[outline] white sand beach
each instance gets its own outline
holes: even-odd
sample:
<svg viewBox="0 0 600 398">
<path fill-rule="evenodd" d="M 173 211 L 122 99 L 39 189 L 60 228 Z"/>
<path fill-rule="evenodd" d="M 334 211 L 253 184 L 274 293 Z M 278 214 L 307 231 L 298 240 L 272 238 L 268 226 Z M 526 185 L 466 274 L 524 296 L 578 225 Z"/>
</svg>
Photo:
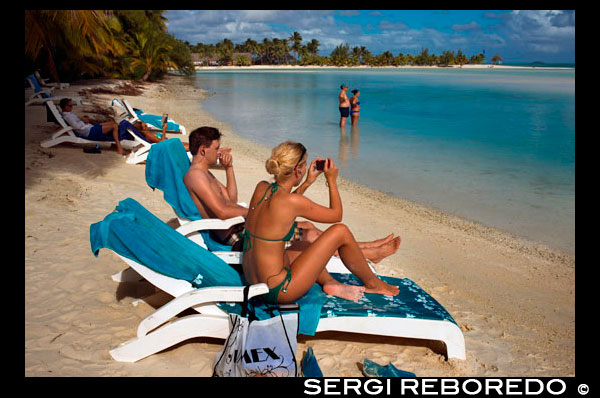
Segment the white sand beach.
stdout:
<svg viewBox="0 0 600 398">
<path fill-rule="evenodd" d="M 358 240 L 370 240 L 394 233 L 403 239 L 399 251 L 375 266 L 378 274 L 409 278 L 421 286 L 448 310 L 465 334 L 467 360 L 445 359 L 443 344 L 428 341 L 331 332 L 298 338 L 298 358 L 311 346 L 325 376 L 362 377 L 359 365 L 366 358 L 383 365 L 391 362 L 398 368 L 423 376 L 457 377 L 464 376 L 575 376 L 575 257 L 403 200 L 342 180 L 340 190 L 344 206 L 344 220 Z M 65 144 L 45 149 L 38 144 L 56 131 L 56 126 L 46 122 L 45 106 L 32 105 L 25 108 L 25 376 L 211 376 L 214 358 L 224 341 L 205 338 L 192 339 L 135 363 L 121 363 L 110 358 L 109 349 L 136 336 L 137 323 L 171 298 L 146 283 L 115 283 L 110 276 L 127 267 L 113 252 L 103 248 L 97 258 L 90 251 L 89 226 L 111 212 L 119 201 L 131 196 L 159 218 L 175 226 L 174 213 L 159 191 L 152 191 L 145 182 L 145 164 L 130 165 L 112 148 L 99 154 L 85 154 L 79 146 Z M 224 134 L 221 145 L 232 148 L 240 200 L 248 202 L 257 182 L 268 177 L 263 164 L 271 150 L 240 138 L 226 121 L 218 121 L 201 109 L 201 101 L 208 93 L 187 85 L 184 77 L 168 76 L 161 83 L 131 84 L 140 89 L 140 95 L 120 95 L 124 82 L 105 80 L 78 83 L 55 95 L 81 95 L 96 105 L 75 106 L 74 113 L 104 121 L 110 98 L 127 98 L 134 107 L 156 114 L 166 113 L 189 131 L 204 125 L 218 127 Z M 327 187 L 321 178 L 305 194 L 321 204 L 328 204 Z M 90 88 L 102 88 L 115 93 L 90 93 Z M 224 171 L 215 168 L 214 174 L 224 181 Z M 153 294 L 147 302 L 138 299 Z M 185 141 L 187 136 L 171 134 Z"/>
</svg>

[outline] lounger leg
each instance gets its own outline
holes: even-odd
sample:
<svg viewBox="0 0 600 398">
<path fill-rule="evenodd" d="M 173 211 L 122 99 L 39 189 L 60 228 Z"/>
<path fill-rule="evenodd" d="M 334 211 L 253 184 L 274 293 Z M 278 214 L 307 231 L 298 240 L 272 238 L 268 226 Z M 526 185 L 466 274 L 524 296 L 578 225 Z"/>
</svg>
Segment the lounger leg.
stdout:
<svg viewBox="0 0 600 398">
<path fill-rule="evenodd" d="M 337 331 L 398 337 L 420 339 L 435 340 L 444 342 L 446 346 L 448 358 L 466 359 L 464 337 L 459 327 L 455 324 L 449 321 L 438 321 L 415 318 L 404 318 L 384 317 L 340 317 L 324 318 L 320 319 L 316 332 L 329 331 Z"/>
<path fill-rule="evenodd" d="M 135 282 L 143 280 L 144 278 L 137 273 L 136 271 L 129 267 L 124 270 L 112 275 L 112 279 L 117 282 Z"/>
<path fill-rule="evenodd" d="M 166 325 L 142 337 L 131 340 L 116 347 L 110 350 L 111 355 L 116 361 L 130 362 L 134 362 L 161 351 L 188 339 L 196 337 L 200 337 L 227 338 L 229 331 L 229 317 L 206 315 L 197 314 L 199 315 L 190 315 Z"/>
<path fill-rule="evenodd" d="M 64 135 L 59 137 L 53 138 L 40 142 L 40 146 L 47 148 L 52 147 L 58 145 L 62 143 L 68 142 L 70 141 L 70 137 L 68 135 Z"/>
</svg>

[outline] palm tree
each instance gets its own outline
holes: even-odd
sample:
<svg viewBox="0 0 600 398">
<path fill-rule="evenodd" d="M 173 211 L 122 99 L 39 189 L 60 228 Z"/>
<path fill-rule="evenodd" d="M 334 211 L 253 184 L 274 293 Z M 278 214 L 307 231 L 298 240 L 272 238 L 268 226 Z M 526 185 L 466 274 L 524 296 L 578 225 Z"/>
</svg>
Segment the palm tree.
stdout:
<svg viewBox="0 0 600 398">
<path fill-rule="evenodd" d="M 466 55 L 464 55 L 460 49 L 459 49 L 455 58 L 455 63 L 461 66 L 469 62 L 467 58 Z"/>
<path fill-rule="evenodd" d="M 480 54 L 474 55 L 472 55 L 469 61 L 469 63 L 474 64 L 480 64 L 484 62 L 485 58 L 485 57 L 481 52 Z"/>
<path fill-rule="evenodd" d="M 355 46 L 350 50 L 349 57 L 349 61 L 350 65 L 355 65 L 359 64 L 360 59 L 360 55 L 359 51 L 360 51 L 359 47 Z"/>
<path fill-rule="evenodd" d="M 248 38 L 244 44 L 243 47 L 244 51 L 242 52 L 248 52 L 252 54 L 253 58 L 255 57 L 259 57 L 260 55 L 260 47 L 259 43 L 252 39 Z"/>
<path fill-rule="evenodd" d="M 402 66 L 407 64 L 407 58 L 404 54 L 400 52 L 394 59 L 394 64 L 397 66 Z"/>
<path fill-rule="evenodd" d="M 216 50 L 219 55 L 220 61 L 226 63 L 232 61 L 233 54 L 234 48 L 234 43 L 229 39 L 225 38 L 223 41 L 216 44 Z"/>
<path fill-rule="evenodd" d="M 318 47 L 320 46 L 320 42 L 316 39 L 312 39 L 307 45 L 308 52 L 313 56 L 317 56 L 318 54 Z"/>
<path fill-rule="evenodd" d="M 289 52 L 288 39 L 273 38 L 272 44 L 272 48 L 273 54 L 277 59 L 277 64 L 281 64 L 282 57 L 285 61 Z"/>
<path fill-rule="evenodd" d="M 176 67 L 175 63 L 168 57 L 168 53 L 171 47 L 161 40 L 158 35 L 141 32 L 134 33 L 126 43 L 131 52 L 130 66 L 133 69 L 140 67 L 145 71 L 141 80 L 144 81 L 148 80 L 153 72 L 164 70 L 168 67 Z"/>
<path fill-rule="evenodd" d="M 498 64 L 502 62 L 502 59 L 498 53 L 494 55 L 491 60 L 493 64 Z"/>
<path fill-rule="evenodd" d="M 334 65 L 341 66 L 345 64 L 347 62 L 349 53 L 349 46 L 346 42 L 345 44 L 341 44 L 334 48 L 334 49 L 331 53 L 329 58 Z"/>
<path fill-rule="evenodd" d="M 444 66 L 448 66 L 454 64 L 456 58 L 454 54 L 454 51 L 449 51 L 445 50 L 439 58 L 439 61 L 440 65 Z"/>
<path fill-rule="evenodd" d="M 272 63 L 271 58 L 273 43 L 269 38 L 264 38 L 261 45 L 261 60 L 264 61 L 260 63 L 264 63 L 265 60 L 268 64 Z"/>
<path fill-rule="evenodd" d="M 301 63 L 304 64 L 308 61 L 309 51 L 307 47 L 308 46 L 302 45 L 301 46 L 299 50 L 299 55 L 302 60 Z"/>
<path fill-rule="evenodd" d="M 298 55 L 302 46 L 301 44 L 302 38 L 302 36 L 297 32 L 292 32 L 294 33 L 290 36 L 289 40 L 293 42 L 292 47 L 292 49 L 296 55 L 297 60 L 298 59 Z"/>
<path fill-rule="evenodd" d="M 76 57 L 90 57 L 103 62 L 107 62 L 106 56 L 110 54 L 115 55 L 124 54 L 125 48 L 114 36 L 114 32 L 120 31 L 120 24 L 114 19 L 112 11 L 94 10 L 25 10 L 25 52 L 34 62 L 38 60 L 41 54 L 45 54 L 46 62 L 50 76 L 56 80 L 60 80 L 56 66 L 56 54 L 65 53 L 72 59 Z M 88 63 L 90 69 L 94 69 L 94 63 Z M 87 63 L 81 63 L 84 68 Z"/>
</svg>

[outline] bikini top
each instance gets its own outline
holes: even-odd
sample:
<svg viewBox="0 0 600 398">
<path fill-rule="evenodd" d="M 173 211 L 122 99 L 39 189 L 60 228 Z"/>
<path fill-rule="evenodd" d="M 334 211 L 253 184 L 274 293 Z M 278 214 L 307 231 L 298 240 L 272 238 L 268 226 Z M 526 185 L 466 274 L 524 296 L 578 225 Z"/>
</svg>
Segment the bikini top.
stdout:
<svg viewBox="0 0 600 398">
<path fill-rule="evenodd" d="M 251 233 L 245 228 L 241 235 L 243 238 L 243 253 L 252 248 L 251 247 L 251 243 L 250 236 L 261 240 L 274 242 L 281 241 L 290 241 L 294 236 L 295 229 L 297 224 L 298 223 L 294 222 L 290 230 L 283 238 L 279 239 L 269 239 L 260 237 L 255 235 Z M 268 200 L 277 190 L 279 186 L 275 181 L 266 189 L 264 195 L 259 201 L 252 209 L 254 209 L 264 200 Z"/>
</svg>

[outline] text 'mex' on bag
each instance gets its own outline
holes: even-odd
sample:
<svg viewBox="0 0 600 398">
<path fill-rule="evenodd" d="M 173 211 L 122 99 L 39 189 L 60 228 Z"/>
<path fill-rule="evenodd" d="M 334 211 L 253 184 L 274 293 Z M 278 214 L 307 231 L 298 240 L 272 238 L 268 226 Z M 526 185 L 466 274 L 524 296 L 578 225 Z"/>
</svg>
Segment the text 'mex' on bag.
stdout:
<svg viewBox="0 0 600 398">
<path fill-rule="evenodd" d="M 222 351 L 217 354 L 214 369 L 213 376 L 224 377 L 252 377 L 256 376 L 289 377 L 295 377 L 299 375 L 295 354 L 297 345 L 299 307 L 295 304 L 281 304 L 269 308 L 272 316 L 271 318 L 259 320 L 248 302 L 249 285 L 244 290 L 244 297 L 241 316 L 236 314 L 229 314 L 230 333 L 225 343 Z"/>
</svg>

